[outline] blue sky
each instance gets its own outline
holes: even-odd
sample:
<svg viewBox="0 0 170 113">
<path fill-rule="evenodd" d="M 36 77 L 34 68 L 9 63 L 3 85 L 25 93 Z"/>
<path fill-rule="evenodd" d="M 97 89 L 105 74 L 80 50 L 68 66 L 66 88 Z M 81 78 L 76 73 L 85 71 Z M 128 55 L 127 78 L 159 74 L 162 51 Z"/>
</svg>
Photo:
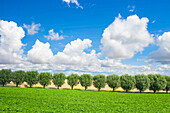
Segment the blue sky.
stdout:
<svg viewBox="0 0 170 113">
<path fill-rule="evenodd" d="M 5 68 L 10 67 L 11 64 L 14 67 L 13 70 L 22 69 L 20 66 L 18 69 L 18 65 L 24 63 L 24 66 L 29 64 L 25 64 L 25 62 L 30 63 L 33 67 L 28 69 L 25 66 L 23 69 L 27 70 L 32 69 L 37 63 L 27 58 L 29 52 L 33 47 L 37 39 L 44 44 L 47 42 L 50 44 L 50 49 L 55 56 L 58 52 L 62 52 L 67 44 L 78 39 L 78 38 L 82 40 L 87 39 L 91 40 L 91 46 L 87 48 L 86 47 L 82 50 L 89 55 L 92 50 L 96 50 L 96 54 L 102 53 L 102 49 L 103 43 L 101 43 L 102 35 L 107 27 L 114 22 L 116 17 L 120 14 L 122 20 L 126 20 L 130 16 L 137 15 L 139 19 L 143 18 L 147 18 L 149 21 L 146 26 L 149 34 L 152 35 L 154 40 L 151 44 L 150 41 L 146 47 L 146 45 L 142 47 L 143 49 L 141 52 L 137 51 L 133 51 L 133 56 L 129 58 L 123 58 L 123 59 L 112 56 L 111 58 L 104 54 L 97 58 L 101 60 L 109 58 L 122 64 L 119 65 L 134 66 L 138 66 L 134 69 L 130 68 L 137 73 L 145 73 L 140 71 L 141 69 L 136 70 L 136 68 L 140 68 L 140 66 L 145 66 L 152 69 L 145 72 L 150 73 L 156 73 L 169 74 L 169 62 L 164 63 L 162 59 L 155 57 L 151 59 L 149 56 L 153 51 L 158 51 L 161 45 L 159 45 L 157 40 L 159 36 L 163 36 L 164 33 L 169 33 L 170 29 L 170 1 L 168 0 L 154 1 L 156 0 L 141 0 L 143 1 L 135 0 L 77 0 L 78 5 L 75 3 L 71 3 L 72 0 L 70 0 L 69 6 L 65 0 L 52 0 L 48 1 L 44 0 L 0 0 L 0 20 L 11 22 L 12 21 L 16 23 L 18 27 L 22 27 L 25 32 L 25 36 L 21 39 L 22 43 L 27 45 L 20 47 L 23 49 L 22 58 L 22 63 L 13 63 L 9 62 L 5 63 L 1 62 L 1 64 L 5 64 L 0 68 Z M 105 71 L 98 71 L 98 69 L 94 72 L 90 70 L 82 70 L 85 68 L 78 69 L 74 69 L 75 64 L 71 64 L 72 68 L 70 68 L 70 64 L 64 63 L 60 64 L 65 65 L 65 69 L 62 69 L 65 73 L 78 72 L 97 73 L 101 73 L 108 74 L 112 73 L 123 74 L 122 69 L 112 70 L 111 72 L 111 68 L 117 67 L 118 65 L 111 66 L 107 69 L 101 69 Z M 29 35 L 28 28 L 24 27 L 24 23 L 27 26 L 33 24 L 31 23 L 40 24 L 40 27 L 38 27 L 37 33 Z M 54 40 L 46 38 L 45 36 L 49 36 L 49 31 L 53 29 L 53 33 L 59 33 L 59 37 L 60 35 L 64 38 L 59 40 Z M 47 68 L 43 69 L 36 68 L 40 70 L 45 70 L 53 72 L 60 72 L 61 69 L 51 69 Z M 156 65 L 158 69 L 163 66 L 167 68 L 162 70 L 155 70 L 156 67 L 150 67 L 150 65 Z M 39 65 L 47 65 L 47 62 L 38 62 Z M 170 57 L 166 58 L 167 52 L 163 58 L 170 59 Z M 130 70 L 125 73 L 133 74 Z M 164 37 L 169 38 L 169 35 Z M 112 52 L 112 49 L 109 51 Z M 46 54 L 46 52 L 43 53 Z"/>
</svg>

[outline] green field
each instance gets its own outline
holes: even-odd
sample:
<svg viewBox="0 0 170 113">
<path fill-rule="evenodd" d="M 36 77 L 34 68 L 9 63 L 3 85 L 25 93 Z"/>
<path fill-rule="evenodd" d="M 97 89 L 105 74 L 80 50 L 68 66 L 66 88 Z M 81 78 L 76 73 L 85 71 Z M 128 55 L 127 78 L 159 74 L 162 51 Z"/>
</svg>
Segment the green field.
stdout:
<svg viewBox="0 0 170 113">
<path fill-rule="evenodd" d="M 148 94 L 132 93 L 110 92 L 87 91 L 75 90 L 53 89 L 31 88 L 25 88 L 5 87 L 0 87 L 0 112 L 30 112 L 28 113 L 37 112 L 71 112 L 107 112 L 105 113 L 114 112 L 151 112 L 155 113 L 166 112 L 170 112 L 170 94 L 151 94 L 153 93 Z"/>
</svg>

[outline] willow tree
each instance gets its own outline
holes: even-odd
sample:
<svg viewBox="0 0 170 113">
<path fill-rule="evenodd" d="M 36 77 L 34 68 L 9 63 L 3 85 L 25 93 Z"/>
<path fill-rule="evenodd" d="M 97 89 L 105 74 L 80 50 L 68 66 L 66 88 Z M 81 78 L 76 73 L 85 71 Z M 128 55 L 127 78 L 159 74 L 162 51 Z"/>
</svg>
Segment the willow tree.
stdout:
<svg viewBox="0 0 170 113">
<path fill-rule="evenodd" d="M 56 87 L 57 85 L 58 90 L 60 86 L 61 87 L 65 82 L 66 77 L 64 73 L 54 73 L 53 78 L 53 82 Z"/>
<path fill-rule="evenodd" d="M 39 78 L 39 80 L 40 84 L 44 87 L 43 88 L 45 88 L 45 86 L 47 86 L 51 84 L 52 74 L 49 72 L 41 72 L 38 78 Z"/>
<path fill-rule="evenodd" d="M 11 78 L 12 73 L 11 69 L 4 69 L 0 70 L 0 83 L 3 87 L 4 86 L 12 80 L 12 76 Z"/>
<path fill-rule="evenodd" d="M 92 76 L 89 74 L 82 74 L 79 79 L 80 81 L 81 86 L 85 87 L 85 91 L 87 88 L 88 87 L 92 85 Z"/>
<path fill-rule="evenodd" d="M 149 88 L 150 84 L 150 80 L 146 75 L 142 74 L 138 74 L 136 75 L 135 76 L 136 84 L 135 84 L 137 89 L 141 92 L 140 93 L 145 90 Z"/>
<path fill-rule="evenodd" d="M 106 79 L 105 75 L 99 74 L 98 74 L 94 76 L 93 79 L 93 83 L 94 87 L 98 88 L 98 91 L 100 91 L 100 89 L 105 87 L 106 83 Z"/>
<path fill-rule="evenodd" d="M 18 85 L 22 84 L 24 82 L 24 78 L 26 74 L 25 71 L 21 70 L 17 70 L 19 71 L 14 71 L 12 74 L 12 80 L 16 85 L 17 88 L 18 86 Z"/>
<path fill-rule="evenodd" d="M 72 90 L 74 86 L 77 86 L 79 78 L 79 75 L 77 74 L 72 74 L 67 77 L 67 82 L 71 87 Z"/>
<path fill-rule="evenodd" d="M 155 91 L 163 90 L 166 86 L 166 81 L 165 77 L 160 74 L 149 74 L 148 76 L 150 80 L 150 85 L 149 89 L 154 91 L 155 94 L 157 92 Z"/>
<path fill-rule="evenodd" d="M 166 81 L 167 83 L 166 82 L 166 87 L 165 88 L 167 94 L 170 89 L 170 76 L 165 76 Z"/>
<path fill-rule="evenodd" d="M 39 75 L 38 71 L 27 71 L 25 76 L 24 81 L 28 83 L 31 89 L 32 85 L 39 83 L 38 82 L 38 75 Z"/>
<path fill-rule="evenodd" d="M 125 91 L 126 89 L 126 93 L 127 92 L 135 87 L 135 78 L 133 76 L 126 74 L 124 76 L 123 74 L 120 78 L 121 86 Z"/>
<path fill-rule="evenodd" d="M 113 91 L 116 90 L 114 89 L 120 86 L 120 77 L 118 75 L 114 74 L 110 75 L 108 75 L 107 78 L 107 83 L 109 87 L 113 89 Z"/>
</svg>

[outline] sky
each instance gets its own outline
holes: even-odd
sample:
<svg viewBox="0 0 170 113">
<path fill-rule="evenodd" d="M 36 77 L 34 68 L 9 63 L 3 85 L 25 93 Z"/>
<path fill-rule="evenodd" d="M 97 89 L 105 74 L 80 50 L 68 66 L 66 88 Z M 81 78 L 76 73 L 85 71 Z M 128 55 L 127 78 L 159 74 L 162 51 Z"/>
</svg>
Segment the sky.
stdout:
<svg viewBox="0 0 170 113">
<path fill-rule="evenodd" d="M 119 74 L 117 75 L 128 74 L 134 75 L 137 74 L 143 74 L 158 73 L 170 76 L 170 1 L 168 0 L 155 1 L 155 0 L 107 0 L 39 0 L 0 0 L 0 69 L 25 70 L 25 71 L 32 70 L 37 70 L 40 72 L 47 71 L 53 73 L 63 72 L 67 75 L 74 73 L 82 74 L 85 73 L 89 73 L 93 75 L 98 74 L 103 74 L 107 75 L 112 74 Z"/>
</svg>

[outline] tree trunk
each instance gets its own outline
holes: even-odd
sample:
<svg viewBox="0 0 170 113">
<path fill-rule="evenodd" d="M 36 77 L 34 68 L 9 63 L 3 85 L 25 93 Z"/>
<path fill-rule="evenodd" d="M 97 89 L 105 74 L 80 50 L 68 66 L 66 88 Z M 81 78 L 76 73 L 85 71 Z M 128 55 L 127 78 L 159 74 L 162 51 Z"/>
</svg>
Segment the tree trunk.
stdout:
<svg viewBox="0 0 170 113">
<path fill-rule="evenodd" d="M 156 90 L 154 90 L 154 93 L 156 93 Z"/>
<path fill-rule="evenodd" d="M 73 86 L 71 86 L 72 91 L 73 90 Z"/>
<path fill-rule="evenodd" d="M 101 88 L 98 88 L 98 90 L 99 92 Z"/>
<path fill-rule="evenodd" d="M 57 86 L 57 89 L 59 89 L 59 86 Z"/>
<path fill-rule="evenodd" d="M 166 93 L 168 93 L 168 90 L 166 90 Z"/>
<path fill-rule="evenodd" d="M 18 83 L 16 83 L 16 87 L 18 87 Z"/>
<path fill-rule="evenodd" d="M 129 90 L 126 90 L 126 94 L 128 91 Z"/>
<path fill-rule="evenodd" d="M 87 86 L 85 86 L 85 91 L 87 88 Z"/>
<path fill-rule="evenodd" d="M 113 91 L 114 93 L 114 89 L 113 87 Z"/>
<path fill-rule="evenodd" d="M 43 88 L 45 88 L 45 85 L 43 85 Z"/>
<path fill-rule="evenodd" d="M 140 94 L 141 92 L 143 90 L 140 90 Z"/>
<path fill-rule="evenodd" d="M 30 84 L 30 88 L 32 88 L 32 84 Z"/>
<path fill-rule="evenodd" d="M 2 86 L 3 84 L 3 88 L 5 84 L 3 82 Z"/>
</svg>

